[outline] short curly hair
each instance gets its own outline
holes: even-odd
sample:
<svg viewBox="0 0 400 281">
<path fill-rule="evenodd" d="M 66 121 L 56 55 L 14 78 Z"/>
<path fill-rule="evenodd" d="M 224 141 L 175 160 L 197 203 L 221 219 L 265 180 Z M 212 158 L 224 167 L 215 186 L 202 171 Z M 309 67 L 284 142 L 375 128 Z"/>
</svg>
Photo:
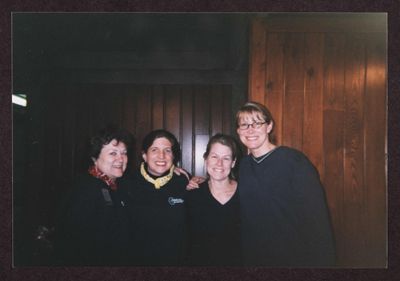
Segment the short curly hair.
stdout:
<svg viewBox="0 0 400 281">
<path fill-rule="evenodd" d="M 108 144 L 115 139 L 118 143 L 121 142 L 126 146 L 127 150 L 130 149 L 131 144 L 133 141 L 133 137 L 130 132 L 124 129 L 120 128 L 109 126 L 100 130 L 94 135 L 90 139 L 90 144 L 89 155 L 91 159 L 97 159 L 99 156 L 103 146 Z"/>
</svg>

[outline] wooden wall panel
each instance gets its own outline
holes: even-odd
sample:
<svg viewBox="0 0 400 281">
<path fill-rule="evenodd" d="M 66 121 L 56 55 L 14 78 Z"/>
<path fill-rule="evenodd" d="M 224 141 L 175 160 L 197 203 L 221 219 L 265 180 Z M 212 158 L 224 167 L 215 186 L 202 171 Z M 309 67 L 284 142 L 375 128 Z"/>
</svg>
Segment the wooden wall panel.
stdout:
<svg viewBox="0 0 400 281">
<path fill-rule="evenodd" d="M 368 15 L 323 15 L 305 15 L 294 18 L 284 15 L 275 15 L 253 21 L 250 49 L 249 100 L 262 101 L 268 106 L 275 118 L 275 132 L 278 137 L 278 143 L 302 150 L 318 169 L 325 189 L 334 229 L 337 248 L 337 265 L 343 267 L 384 267 L 386 263 L 387 224 L 386 203 L 386 87 L 386 19 L 384 14 Z M 263 45 L 265 55 L 260 53 Z"/>
<path fill-rule="evenodd" d="M 268 47 L 266 50 L 268 63 L 266 66 L 266 89 L 264 102 L 270 110 L 274 118 L 275 124 L 273 130 L 277 143 L 281 144 L 282 140 L 283 108 L 284 84 L 284 50 L 283 46 L 285 42 L 285 35 L 281 33 L 267 33 Z"/>
<path fill-rule="evenodd" d="M 153 89 L 152 96 L 152 111 L 151 109 L 152 115 L 152 128 L 163 128 L 164 126 L 164 105 L 165 99 L 164 94 L 164 90 L 163 86 L 159 85 L 155 85 Z"/>
<path fill-rule="evenodd" d="M 224 96 L 223 88 L 219 87 L 213 87 L 211 90 L 211 117 L 210 115 L 211 121 L 211 136 L 216 134 L 217 133 L 222 133 L 223 129 L 223 104 L 225 102 L 231 102 L 226 100 L 225 101 L 223 100 Z"/>
<path fill-rule="evenodd" d="M 180 114 L 181 110 L 180 99 L 180 86 L 170 86 L 165 89 L 166 94 L 165 95 L 165 117 L 164 128 L 173 133 L 179 142 L 181 139 L 180 129 L 181 123 L 180 125 L 181 118 Z"/>
<path fill-rule="evenodd" d="M 252 100 L 260 102 L 264 102 L 265 81 L 266 59 L 265 48 L 266 50 L 266 34 L 265 25 L 262 19 L 258 18 L 254 20 L 253 25 L 251 30 L 250 43 L 250 71 L 254 78 L 249 80 L 249 92 L 252 96 Z"/>
<path fill-rule="evenodd" d="M 60 175 L 53 173 L 54 178 L 58 178 L 64 175 L 64 182 L 70 181 L 77 173 L 84 172 L 88 164 L 85 160 L 87 140 L 95 131 L 109 124 L 123 127 L 133 133 L 135 140 L 134 152 L 130 159 L 129 169 L 133 169 L 139 165 L 142 160 L 141 153 L 141 144 L 145 135 L 152 130 L 162 128 L 167 129 L 175 135 L 180 143 L 182 152 L 180 165 L 192 174 L 204 175 L 203 156 L 209 137 L 218 132 L 232 134 L 231 121 L 232 116 L 231 101 L 232 87 L 225 85 L 148 85 L 114 84 L 106 85 L 82 84 L 65 90 L 66 94 L 60 99 L 52 103 L 51 111 L 46 113 L 53 117 L 56 112 L 62 112 L 57 118 L 49 119 L 45 126 L 48 130 L 47 139 L 54 135 L 59 138 L 60 144 L 56 141 L 47 147 L 48 153 L 43 163 L 51 170 L 57 163 L 64 172 Z"/>
<path fill-rule="evenodd" d="M 325 110 L 331 109 L 332 110 L 344 111 L 344 72 L 345 54 L 344 56 L 345 48 L 345 34 L 337 33 L 334 34 L 329 33 L 325 34 L 324 55 L 324 75 L 323 79 L 324 87 L 324 97 L 323 101 Z"/>
<path fill-rule="evenodd" d="M 387 260 L 385 252 L 381 250 L 386 248 L 386 244 L 387 222 L 385 217 L 386 207 L 385 172 L 386 154 L 385 145 L 387 130 L 385 116 L 381 113 L 386 111 L 386 99 L 382 98 L 381 93 L 386 91 L 386 66 L 385 47 L 386 38 L 381 34 L 368 35 L 366 50 L 367 54 L 366 69 L 366 84 L 364 114 L 364 120 L 365 128 L 364 132 L 365 148 L 365 161 L 364 166 L 366 194 L 366 212 L 369 222 L 375 226 L 375 231 L 367 231 L 368 241 L 375 241 L 368 245 L 369 250 L 367 254 L 367 259 L 371 266 L 387 266 Z"/>
<path fill-rule="evenodd" d="M 330 212 L 332 224 L 334 230 L 337 255 L 337 266 L 344 266 L 349 264 L 345 262 L 345 255 L 348 251 L 346 243 L 348 238 L 344 229 L 344 221 L 346 216 L 344 210 L 344 151 L 344 116 L 342 111 L 332 110 L 324 110 L 323 121 L 324 131 L 323 130 L 324 145 L 324 180 L 323 182 Z"/>
<path fill-rule="evenodd" d="M 222 107 L 222 120 L 223 118 L 222 127 L 222 132 L 229 135 L 234 135 L 236 131 L 236 127 L 233 128 L 234 120 L 232 113 L 233 109 L 233 106 L 231 105 L 232 95 L 232 87 L 229 85 L 224 85 L 222 89 L 223 95 L 222 99 L 223 103 L 219 106 L 220 110 Z"/>
<path fill-rule="evenodd" d="M 185 169 L 191 173 L 195 170 L 193 169 L 194 165 L 194 157 L 195 155 L 193 147 L 194 147 L 194 131 L 193 127 L 194 123 L 193 118 L 194 107 L 193 88 L 189 86 L 183 86 L 182 91 L 182 136 L 181 146 L 182 152 L 182 165 Z"/>
<path fill-rule="evenodd" d="M 194 106 L 195 130 L 195 134 L 208 134 L 210 125 L 210 94 L 209 90 L 210 90 L 209 86 L 200 86 L 195 88 L 194 101 Z"/>
<path fill-rule="evenodd" d="M 285 75 L 284 79 L 285 89 L 285 93 L 283 99 L 283 113 L 284 111 L 283 119 L 282 132 L 284 144 L 301 150 L 303 141 L 302 139 L 303 133 L 304 81 L 304 34 L 300 33 L 287 33 L 284 48 L 284 55 L 285 59 L 284 63 Z"/>
<path fill-rule="evenodd" d="M 310 33 L 305 35 L 304 56 L 304 69 L 305 73 L 304 86 L 304 107 L 303 130 L 303 140 L 302 149 L 313 161 L 320 174 L 321 179 L 324 180 L 323 157 L 323 76 L 323 64 L 324 36 L 320 33 Z"/>
<path fill-rule="evenodd" d="M 364 213 L 364 203 L 365 203 L 363 159 L 364 148 L 363 129 L 364 98 L 365 72 L 365 47 L 362 35 L 353 35 L 346 37 L 346 46 L 345 87 L 345 124 L 344 128 L 345 132 L 344 185 L 344 212 L 346 215 L 344 221 L 344 229 L 348 237 L 347 242 L 347 247 L 353 249 L 353 253 L 348 258 L 348 262 L 351 262 L 358 266 L 362 265 L 365 250 L 367 245 L 365 239 L 359 239 L 360 233 L 365 233 L 366 229 L 364 227 L 365 220 Z"/>
<path fill-rule="evenodd" d="M 132 86 L 127 86 L 123 92 L 123 97 L 121 109 L 122 112 L 124 117 L 121 122 L 121 126 L 132 132 L 134 132 L 134 130 L 136 122 L 136 101 L 134 97 L 135 97 L 135 89 L 132 88 Z"/>
<path fill-rule="evenodd" d="M 195 134 L 195 148 L 194 163 L 195 167 L 194 170 L 194 174 L 197 176 L 202 176 L 204 177 L 206 175 L 204 167 L 204 162 L 203 155 L 205 151 L 210 135 Z"/>
<path fill-rule="evenodd" d="M 137 157 L 137 165 L 142 161 L 141 150 L 141 146 L 143 139 L 147 133 L 151 131 L 151 93 L 150 88 L 146 86 L 137 86 L 135 91 L 136 105 L 136 122 L 133 133 L 134 133 L 136 140 L 136 149 L 135 149 Z"/>
<path fill-rule="evenodd" d="M 343 34 L 336 34 L 332 35 L 328 33 L 324 37 L 324 52 L 323 56 L 324 64 L 323 93 L 323 128 L 324 168 L 323 166 L 324 181 L 323 181 L 330 210 L 332 222 L 335 231 L 336 247 L 338 254 L 338 266 L 345 266 L 344 254 L 347 250 L 345 243 L 346 241 L 346 235 L 343 228 L 345 216 L 344 209 L 344 119 L 344 55 L 344 45 L 345 39 Z"/>
</svg>

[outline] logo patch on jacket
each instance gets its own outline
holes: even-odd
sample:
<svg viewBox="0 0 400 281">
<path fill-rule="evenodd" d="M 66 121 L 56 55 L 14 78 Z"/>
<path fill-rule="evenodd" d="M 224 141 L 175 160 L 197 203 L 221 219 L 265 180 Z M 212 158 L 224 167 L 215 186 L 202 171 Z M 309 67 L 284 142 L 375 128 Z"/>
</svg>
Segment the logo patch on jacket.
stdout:
<svg viewBox="0 0 400 281">
<path fill-rule="evenodd" d="M 173 205 L 178 204 L 183 204 L 184 202 L 185 201 L 181 198 L 179 198 L 169 197 L 168 200 L 169 204 L 173 206 Z"/>
</svg>

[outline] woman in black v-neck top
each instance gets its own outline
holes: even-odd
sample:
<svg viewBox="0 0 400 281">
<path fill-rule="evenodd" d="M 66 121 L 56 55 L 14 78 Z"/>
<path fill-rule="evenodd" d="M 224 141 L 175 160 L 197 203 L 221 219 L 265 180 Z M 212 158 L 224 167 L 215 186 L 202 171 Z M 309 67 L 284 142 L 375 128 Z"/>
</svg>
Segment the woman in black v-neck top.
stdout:
<svg viewBox="0 0 400 281">
<path fill-rule="evenodd" d="M 208 180 L 201 184 L 199 188 L 188 193 L 186 199 L 185 205 L 187 212 L 188 244 L 187 255 L 186 260 L 189 265 L 217 266 L 226 265 L 241 265 L 241 252 L 239 199 L 236 189 L 238 184 L 234 179 L 232 169 L 235 165 L 238 152 L 236 143 L 231 137 L 220 134 L 218 134 L 210 139 L 204 157 Z"/>
</svg>

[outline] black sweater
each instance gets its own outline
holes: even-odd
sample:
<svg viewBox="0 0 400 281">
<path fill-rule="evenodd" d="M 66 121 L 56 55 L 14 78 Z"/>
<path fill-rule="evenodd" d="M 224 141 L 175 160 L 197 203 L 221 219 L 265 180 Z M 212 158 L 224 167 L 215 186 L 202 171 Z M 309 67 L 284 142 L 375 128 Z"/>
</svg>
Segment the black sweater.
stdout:
<svg viewBox="0 0 400 281">
<path fill-rule="evenodd" d="M 332 230 L 324 190 L 319 180 L 318 173 L 309 160 L 299 151 L 286 147 L 279 147 L 258 165 L 250 155 L 246 157 L 241 161 L 240 172 L 239 191 L 241 207 L 241 216 L 244 260 L 247 265 L 282 266 L 334 266 L 335 253 Z"/>
<path fill-rule="evenodd" d="M 140 171 L 136 171 L 132 178 L 124 181 L 124 186 L 132 201 L 130 210 L 132 219 L 130 224 L 131 230 L 131 247 L 130 249 L 132 258 L 131 263 L 134 265 L 179 265 L 183 263 L 183 258 L 185 242 L 185 213 L 184 204 L 186 188 L 188 181 L 185 176 L 178 176 L 174 174 L 170 181 L 159 189 L 155 189 L 154 185 L 146 181 L 140 173 Z"/>
<path fill-rule="evenodd" d="M 236 192 L 229 201 L 224 204 L 219 203 L 212 195 L 209 189 L 208 183 L 204 182 L 198 189 L 188 192 L 186 203 L 187 215 L 188 237 L 187 265 L 219 266 L 228 265 L 232 266 L 241 264 L 241 253 L 239 199 L 238 192 Z"/>
</svg>

